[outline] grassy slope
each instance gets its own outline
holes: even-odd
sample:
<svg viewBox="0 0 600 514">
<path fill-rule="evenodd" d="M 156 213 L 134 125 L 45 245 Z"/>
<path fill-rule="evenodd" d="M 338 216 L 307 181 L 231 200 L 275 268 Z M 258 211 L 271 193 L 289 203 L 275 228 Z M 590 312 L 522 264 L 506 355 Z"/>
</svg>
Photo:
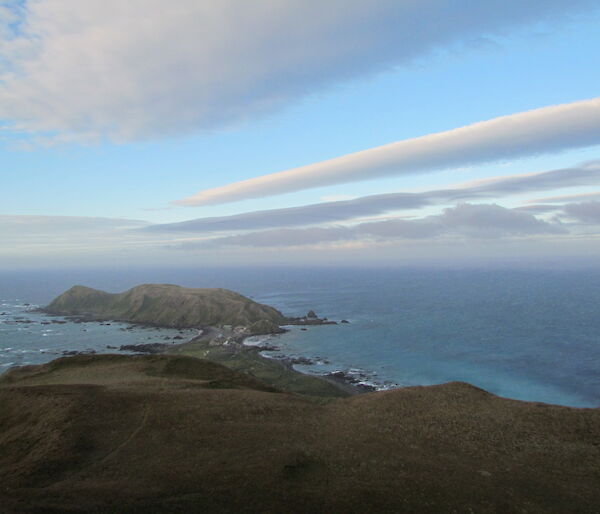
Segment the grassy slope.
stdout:
<svg viewBox="0 0 600 514">
<path fill-rule="evenodd" d="M 250 348 L 221 346 L 212 346 L 206 341 L 197 340 L 174 347 L 170 352 L 175 355 L 184 355 L 212 361 L 223 365 L 236 371 L 249 374 L 264 382 L 284 391 L 320 397 L 344 397 L 348 395 L 339 385 L 335 385 L 320 378 L 300 373 L 294 370 L 280 362 L 260 356 L 257 351 Z"/>
<path fill-rule="evenodd" d="M 74 286 L 51 302 L 45 309 L 48 313 L 64 315 L 78 315 L 101 320 L 111 319 L 178 328 L 225 324 L 246 325 L 262 320 L 282 324 L 285 320 L 284 316 L 274 308 L 257 303 L 237 293 L 224 289 L 191 289 L 173 285 L 157 284 L 139 285 L 121 294 L 112 294 L 81 286 Z"/>
<path fill-rule="evenodd" d="M 600 410 L 576 409 L 507 400 L 462 383 L 372 393 L 324 403 L 313 402 L 306 397 L 274 392 L 262 383 L 214 363 L 176 356 L 80 356 L 9 373 L 0 378 L 0 502 L 4 512 L 351 512 L 471 512 L 486 513 L 597 512 L 600 501 Z"/>
</svg>

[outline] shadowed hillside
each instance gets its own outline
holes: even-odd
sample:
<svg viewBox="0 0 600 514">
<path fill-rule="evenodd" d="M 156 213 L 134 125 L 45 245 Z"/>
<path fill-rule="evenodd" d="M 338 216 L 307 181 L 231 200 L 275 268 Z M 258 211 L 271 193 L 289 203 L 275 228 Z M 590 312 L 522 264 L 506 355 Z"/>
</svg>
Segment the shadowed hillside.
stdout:
<svg viewBox="0 0 600 514">
<path fill-rule="evenodd" d="M 184 328 L 223 324 L 238 325 L 247 325 L 264 320 L 277 324 L 283 324 L 286 318 L 274 308 L 260 304 L 232 291 L 224 289 L 195 289 L 163 284 L 144 284 L 119 294 L 112 294 L 82 286 L 74 286 L 51 302 L 43 311 L 58 315 L 72 315 L 97 320 L 116 320 L 168 327 Z"/>
<path fill-rule="evenodd" d="M 278 392 L 255 379 L 213 363 L 185 356 L 103 356 L 79 356 L 7 372 L 0 380 L 0 504 L 6 513 L 49 512 L 294 512 L 421 512 L 534 513 L 597 512 L 600 505 L 600 409 L 577 409 L 503 399 L 464 383 L 400 389 L 326 401 Z"/>
</svg>

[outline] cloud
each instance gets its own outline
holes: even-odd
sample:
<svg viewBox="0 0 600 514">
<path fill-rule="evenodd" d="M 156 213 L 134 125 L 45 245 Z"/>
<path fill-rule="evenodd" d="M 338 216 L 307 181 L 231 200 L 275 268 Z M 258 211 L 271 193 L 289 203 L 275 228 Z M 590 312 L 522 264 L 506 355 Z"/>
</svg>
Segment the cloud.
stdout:
<svg viewBox="0 0 600 514">
<path fill-rule="evenodd" d="M 21 253 L 26 254 L 31 250 L 41 254 L 45 251 L 50 253 L 77 249 L 85 251 L 94 251 L 106 245 L 114 246 L 133 244 L 143 240 L 148 240 L 147 236 L 137 230 L 141 227 L 147 225 L 147 222 L 137 220 L 85 217 L 54 216 L 14 215 L 0 215 L 0 239 L 3 243 L 0 249 L 0 255 Z"/>
<path fill-rule="evenodd" d="M 41 233 L 57 231 L 63 232 L 78 233 L 86 234 L 92 231 L 96 232 L 108 230 L 128 230 L 142 226 L 147 225 L 147 222 L 139 220 L 95 217 L 87 217 L 28 215 L 0 215 L 0 237 L 11 235 L 17 235 L 25 233 Z"/>
<path fill-rule="evenodd" d="M 528 205 L 517 207 L 513 210 L 517 211 L 528 212 L 534 214 L 543 214 L 553 212 L 562 211 L 562 205 L 542 204 L 531 204 L 533 205 Z"/>
<path fill-rule="evenodd" d="M 339 221 L 357 217 L 374 215 L 391 210 L 417 208 L 427 205 L 429 201 L 425 195 L 413 193 L 393 193 L 395 194 L 375 195 L 349 200 L 322 203 L 289 208 L 275 209 L 250 212 L 234 215 L 218 217 L 210 217 L 174 223 L 149 226 L 143 230 L 157 232 L 186 232 L 190 233 L 256 229 L 278 227 L 309 225 Z"/>
<path fill-rule="evenodd" d="M 264 247 L 280 247 L 314 245 L 344 241 L 385 240 L 421 240 L 448 237 L 467 239 L 494 239 L 512 236 L 529 236 L 565 233 L 565 229 L 559 225 L 540 220 L 530 214 L 508 209 L 495 204 L 463 204 L 445 210 L 440 214 L 412 220 L 400 219 L 363 223 L 352 226 L 316 227 L 294 229 L 288 228 L 259 231 L 245 234 L 221 237 L 197 243 L 191 242 L 177 247 L 181 249 L 205 248 L 219 246 Z"/>
<path fill-rule="evenodd" d="M 591 193 L 583 193 L 571 195 L 563 195 L 540 198 L 530 200 L 530 203 L 542 204 L 543 203 L 552 203 L 563 202 L 580 201 L 600 199 L 600 192 L 595 192 Z"/>
<path fill-rule="evenodd" d="M 325 223 L 332 223 L 362 217 L 382 215 L 390 212 L 468 200 L 496 198 L 504 195 L 519 194 L 576 186 L 600 184 L 600 161 L 593 161 L 574 167 L 512 176 L 481 180 L 459 187 L 415 193 L 402 192 L 367 196 L 354 199 L 308 205 L 290 208 L 257 211 L 228 216 L 202 218 L 176 223 L 153 225 L 143 229 L 150 232 L 159 232 L 204 233 L 234 230 L 245 230 L 314 225 Z"/>
<path fill-rule="evenodd" d="M 162 0 L 8 0 L 0 9 L 0 116 L 13 131 L 49 135 L 57 140 L 91 140 L 108 137 L 116 141 L 138 140 L 208 130 L 237 123 L 274 111 L 323 87 L 360 76 L 385 71 L 447 45 L 476 42 L 515 27 L 542 20 L 562 22 L 569 14 L 597 8 L 597 0 L 488 0 L 482 3 L 471 0 L 442 1 L 438 0 L 329 0 L 325 3 L 312 0 L 218 0 L 179 0 L 173 3 Z"/>
<path fill-rule="evenodd" d="M 534 173 L 493 178 L 476 181 L 470 184 L 472 190 L 496 194 L 520 194 L 534 191 L 558 189 L 568 187 L 588 185 L 598 185 L 600 181 L 600 160 L 593 160 L 573 167 Z"/>
<path fill-rule="evenodd" d="M 568 204 L 563 207 L 563 212 L 568 216 L 582 223 L 589 224 L 600 224 L 600 201 L 590 201 L 588 202 L 574 203 Z"/>
<path fill-rule="evenodd" d="M 343 240 L 355 240 L 358 234 L 352 229 L 345 227 L 330 227 L 328 228 L 316 227 L 300 229 L 277 229 L 250 233 L 213 239 L 204 242 L 184 244 L 183 247 L 192 248 L 211 246 L 227 246 L 231 245 L 235 246 L 256 247 L 280 247 L 313 245 L 323 243 L 328 243 Z"/>
<path fill-rule="evenodd" d="M 299 191 L 314 188 L 377 178 L 426 172 L 530 156 L 540 154 L 557 152 L 568 149 L 600 144 L 600 97 L 584 101 L 547 107 L 501 117 L 451 130 L 397 142 L 313 164 L 258 177 L 203 191 L 174 203 L 189 206 L 212 205 Z"/>
<path fill-rule="evenodd" d="M 439 219 L 444 228 L 457 229 L 467 236 L 480 238 L 565 233 L 563 228 L 539 219 L 530 214 L 508 209 L 495 204 L 489 205 L 481 205 L 461 204 L 454 208 L 446 209 Z"/>
</svg>

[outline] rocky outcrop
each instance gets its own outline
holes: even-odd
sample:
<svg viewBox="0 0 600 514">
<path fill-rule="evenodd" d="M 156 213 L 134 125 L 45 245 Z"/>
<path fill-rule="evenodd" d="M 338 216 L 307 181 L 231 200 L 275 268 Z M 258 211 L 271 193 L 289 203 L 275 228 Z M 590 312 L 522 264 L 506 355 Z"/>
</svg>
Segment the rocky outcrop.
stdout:
<svg viewBox="0 0 600 514">
<path fill-rule="evenodd" d="M 143 343 L 139 344 L 121 345 L 119 348 L 120 351 L 128 351 L 138 353 L 143 353 L 156 354 L 163 353 L 169 349 L 170 345 L 162 343 Z"/>
<path fill-rule="evenodd" d="M 302 317 L 300 318 L 287 318 L 284 324 L 291 325 L 309 326 L 324 325 L 337 325 L 337 322 L 329 320 L 326 318 L 319 318 L 315 317 L 315 318 Z"/>
<path fill-rule="evenodd" d="M 247 334 L 252 336 L 253 335 L 265 335 L 285 333 L 287 331 L 278 325 L 268 320 L 260 320 L 253 323 L 247 327 Z"/>
</svg>

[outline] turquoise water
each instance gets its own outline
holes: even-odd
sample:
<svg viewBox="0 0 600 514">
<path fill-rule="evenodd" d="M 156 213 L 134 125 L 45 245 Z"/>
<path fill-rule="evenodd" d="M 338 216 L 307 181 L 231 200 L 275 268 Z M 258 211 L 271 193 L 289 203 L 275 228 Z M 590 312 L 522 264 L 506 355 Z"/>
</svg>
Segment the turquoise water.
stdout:
<svg viewBox="0 0 600 514">
<path fill-rule="evenodd" d="M 600 406 L 600 272 L 596 270 L 562 271 L 502 270 L 300 270 L 275 269 L 91 271 L 39 272 L 0 275 L 0 298 L 19 298 L 20 302 L 45 303 L 75 282 L 116 292 L 143 282 L 176 283 L 193 287 L 227 287 L 274 306 L 291 316 L 304 315 L 310 308 L 331 319 L 348 319 L 349 325 L 310 327 L 305 332 L 296 327 L 290 332 L 271 341 L 281 347 L 284 354 L 314 358 L 317 364 L 297 368 L 314 373 L 342 370 L 365 375 L 365 379 L 382 387 L 435 384 L 455 380 L 467 381 L 494 393 L 513 398 L 576 406 Z M 121 326 L 94 326 L 90 334 L 81 332 L 82 325 L 56 325 L 61 332 L 51 336 L 35 331 L 27 335 L 28 350 L 45 349 L 49 340 L 60 341 L 60 349 L 96 348 L 106 352 L 106 345 L 132 344 L 122 338 L 139 338 L 134 342 L 152 342 L 146 337 L 171 337 L 159 331 L 123 331 Z M 5 359 L 2 348 L 25 348 L 24 340 L 14 335 L 25 326 L 0 325 L 0 359 Z M 36 354 L 37 360 L 54 358 L 53 354 Z"/>
</svg>

